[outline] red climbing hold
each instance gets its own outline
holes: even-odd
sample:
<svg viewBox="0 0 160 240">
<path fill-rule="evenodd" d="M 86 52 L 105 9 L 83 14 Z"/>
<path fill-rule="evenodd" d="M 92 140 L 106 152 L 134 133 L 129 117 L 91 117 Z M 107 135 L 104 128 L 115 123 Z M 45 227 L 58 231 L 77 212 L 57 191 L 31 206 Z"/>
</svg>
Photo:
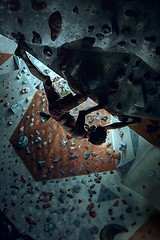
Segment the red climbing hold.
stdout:
<svg viewBox="0 0 160 240">
<path fill-rule="evenodd" d="M 87 207 L 87 211 L 91 211 L 94 207 L 94 203 L 91 202 Z"/>
<path fill-rule="evenodd" d="M 113 205 L 115 207 L 119 205 L 119 201 L 118 200 L 114 202 Z"/>
<path fill-rule="evenodd" d="M 52 13 L 49 18 L 48 24 L 50 28 L 51 33 L 51 37 L 52 41 L 55 41 L 56 40 L 58 36 L 61 31 L 62 25 L 62 18 L 60 12 L 56 11 Z"/>
<path fill-rule="evenodd" d="M 123 205 L 124 204 L 126 204 L 128 203 L 124 200 L 122 200 Z"/>
<path fill-rule="evenodd" d="M 51 206 L 50 203 L 47 203 L 43 205 L 44 210 L 45 209 L 50 207 Z"/>
<path fill-rule="evenodd" d="M 16 213 L 14 213 L 11 215 L 11 218 L 14 222 L 16 219 Z"/>
<path fill-rule="evenodd" d="M 96 216 L 96 212 L 94 211 L 89 211 L 89 215 L 93 218 L 97 217 Z"/>
<path fill-rule="evenodd" d="M 30 225 L 37 225 L 37 223 L 35 219 L 33 217 L 29 216 L 26 218 L 27 223 Z"/>
</svg>

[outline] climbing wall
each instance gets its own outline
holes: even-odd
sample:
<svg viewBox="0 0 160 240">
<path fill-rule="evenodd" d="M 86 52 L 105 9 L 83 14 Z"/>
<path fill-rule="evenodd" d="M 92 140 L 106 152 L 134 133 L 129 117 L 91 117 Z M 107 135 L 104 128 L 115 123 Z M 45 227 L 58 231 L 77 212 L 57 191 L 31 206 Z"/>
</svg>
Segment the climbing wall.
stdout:
<svg viewBox="0 0 160 240">
<path fill-rule="evenodd" d="M 3 239 L 11 237 L 14 232 L 14 224 L 21 234 L 16 236 L 23 239 L 30 239 L 24 234 L 31 235 L 34 239 L 77 240 L 88 239 L 99 240 L 100 236 L 112 239 L 127 240 L 142 226 L 155 210 L 148 204 L 156 201 L 159 178 L 159 159 L 154 162 L 153 147 L 145 159 L 149 156 L 147 168 L 136 175 L 132 175 L 137 171 L 129 172 L 135 181 L 131 181 L 130 188 L 122 185 L 116 171 L 111 171 L 57 179 L 35 182 L 19 156 L 21 151 L 16 151 L 8 141 L 23 117 L 34 95 L 33 80 L 19 77 L 19 71 L 10 74 L 1 76 L 1 114 L 0 118 L 1 122 L 0 129 L 1 136 L 0 156 L 1 160 L 0 189 L 0 209 L 11 222 L 3 221 L 6 230 L 0 231 Z M 160 61 L 159 0 L 132 1 L 126 0 L 101 1 L 93 0 L 81 1 L 73 0 L 64 1 L 10 0 L 0 2 L 0 12 L 1 18 L 0 33 L 15 40 L 25 39 L 34 50 L 38 58 L 49 67 L 57 56 L 57 48 L 65 43 L 88 37 L 94 42 L 94 46 L 98 47 L 107 52 L 113 49 L 119 52 L 126 52 L 136 54 L 159 74 L 160 70 Z M 155 239 L 159 235 L 154 234 L 156 224 L 147 226 L 147 232 L 140 230 L 142 234 L 137 233 L 137 239 L 144 238 Z M 159 125 L 159 123 L 147 121 L 146 128 L 150 135 L 155 136 L 155 128 L 147 125 Z M 17 112 L 9 112 L 8 108 L 17 104 L 18 99 L 24 101 Z M 33 130 L 33 138 L 29 139 L 28 156 L 33 146 L 39 146 L 34 142 L 37 136 Z M 69 145 L 61 148 L 69 150 L 72 139 L 68 139 L 65 132 L 63 143 Z M 0 46 L 4 47 L 2 52 L 7 53 L 11 45 L 0 40 Z M 150 149 L 146 147 L 139 149 L 138 161 L 142 153 Z M 1 73 L 11 70 L 10 65 L 6 63 Z M 142 195 L 151 196 L 147 202 L 137 192 L 137 188 Z M 136 67 L 137 73 L 141 73 L 141 68 L 137 61 Z M 19 93 L 23 87 L 29 89 L 28 93 Z M 45 137 L 37 125 L 41 139 L 45 141 Z M 90 151 L 91 155 L 85 163 L 91 159 L 93 152 L 86 148 L 83 153 Z M 18 135 L 23 133 L 23 128 L 17 129 Z M 49 169 L 45 168 L 39 171 L 46 173 Z M 29 117 L 30 124 L 34 125 L 34 121 Z M 37 168 L 38 160 L 33 166 Z M 57 161 L 60 163 L 59 158 L 53 158 Z M 28 167 L 31 161 L 28 157 Z M 151 194 L 148 189 L 149 185 L 152 192 Z M 155 92 L 155 86 L 153 85 L 153 93 Z M 135 191 L 132 190 L 134 182 Z M 75 154 L 69 153 L 69 157 Z M 157 207 L 160 201 L 157 200 Z"/>
<path fill-rule="evenodd" d="M 12 56 L 12 54 L 8 54 L 4 53 L 3 55 L 1 52 L 0 57 L 0 65 L 1 65 L 6 61 Z"/>
<path fill-rule="evenodd" d="M 37 162 L 34 162 L 31 158 L 27 158 L 28 162 L 24 164 L 25 160 L 21 158 L 20 154 L 21 150 L 16 150 L 10 142 L 10 138 L 13 137 L 15 129 L 18 135 L 25 133 L 29 138 L 29 146 L 25 156 L 34 156 L 28 151 L 33 148 L 44 142 L 34 143 L 35 139 L 39 136 L 43 139 L 45 138 L 41 125 L 46 126 L 51 120 L 44 122 L 39 117 L 38 111 L 34 112 L 37 102 L 47 110 L 45 99 L 45 95 L 37 91 L 36 87 L 40 82 L 32 76 L 21 62 L 19 64 L 20 69 L 15 70 L 18 67 L 13 64 L 13 57 L 11 57 L 0 68 L 2 86 L 0 90 L 1 101 L 0 108 L 2 115 L 0 118 L 0 132 L 1 136 L 0 155 L 0 216 L 1 220 L 0 231 L 0 238 L 9 240 L 16 237 L 24 240 L 39 239 L 48 239 L 63 240 L 61 239 L 75 240 L 86 239 L 99 240 L 102 233 L 105 237 L 113 238 L 113 234 L 120 240 L 127 240 L 141 227 L 152 214 L 154 210 L 141 196 L 123 185 L 116 171 L 98 172 L 86 174 L 79 176 L 71 175 L 58 179 L 43 179 L 43 181 L 36 181 L 32 176 L 25 166 L 31 164 L 37 170 Z M 92 162 L 93 157 L 97 163 L 102 151 L 106 152 L 106 144 L 101 150 L 97 156 L 98 149 L 93 153 L 90 145 L 86 145 L 89 149 L 83 148 L 83 153 L 80 158 L 75 160 L 82 160 L 89 166 L 87 162 Z M 94 115 L 89 115 L 86 121 L 90 124 L 105 124 L 109 123 L 110 117 L 104 112 L 95 112 Z M 70 151 L 69 147 L 72 141 L 76 143 L 75 139 L 67 139 L 67 132 L 63 132 L 63 147 L 59 141 L 61 148 L 66 152 Z M 107 139 L 107 154 L 109 163 L 112 150 L 109 139 Z M 84 154 L 88 155 L 89 150 L 91 155 L 84 161 Z M 124 134 L 124 141 L 128 141 L 128 135 Z M 40 123 L 39 125 L 34 122 L 33 118 Z M 14 147 L 18 138 L 15 137 Z M 30 139 L 30 129 L 33 135 Z M 78 145 L 73 145 L 72 151 Z M 70 158 L 75 154 L 69 153 Z M 104 234 L 104 229 L 109 230 Z M 40 169 L 36 172 L 40 174 Z M 35 134 L 36 127 L 38 131 Z M 129 147 L 126 151 L 129 153 Z M 66 158 L 65 161 L 71 161 Z M 33 102 L 36 97 L 37 101 Z M 77 112 L 76 108 L 73 113 Z M 54 132 L 55 134 L 55 127 L 53 127 Z M 115 130 L 119 133 L 122 131 Z M 60 161 L 59 158 L 55 159 Z"/>
<path fill-rule="evenodd" d="M 159 240 L 160 234 L 159 224 L 160 216 L 158 212 L 156 212 L 140 229 L 135 232 L 135 234 L 133 234 L 133 236 L 128 239 L 131 240 L 143 240 L 141 239 L 151 240 L 149 239 Z"/>
<path fill-rule="evenodd" d="M 160 123 L 159 119 L 146 118 L 142 118 L 142 120 L 140 124 L 131 126 L 129 127 L 132 129 L 148 141 L 154 145 L 158 147 L 160 147 Z"/>
<path fill-rule="evenodd" d="M 28 139 L 28 144 L 24 150 L 17 150 L 18 155 L 19 155 L 36 180 L 40 180 L 56 178 L 61 178 L 106 171 L 111 171 L 116 168 L 115 153 L 113 150 L 112 143 L 111 133 L 108 131 L 107 142 L 99 146 L 94 146 L 85 139 L 79 141 L 71 137 L 55 120 L 51 118 L 47 121 L 40 117 L 39 112 L 41 110 L 48 112 L 48 104 L 45 93 L 39 90 L 35 95 L 30 105 L 13 134 L 10 140 L 16 150 L 19 136 L 26 136 Z M 95 112 L 87 116 L 86 123 L 96 125 L 100 124 L 101 125 L 109 124 L 110 120 L 110 116 L 104 109 L 99 112 Z M 92 103 L 89 101 L 79 107 L 80 108 L 89 106 Z M 117 152 L 117 157 L 120 161 L 120 153 Z M 79 109 L 77 108 L 76 112 L 78 113 Z"/>
</svg>

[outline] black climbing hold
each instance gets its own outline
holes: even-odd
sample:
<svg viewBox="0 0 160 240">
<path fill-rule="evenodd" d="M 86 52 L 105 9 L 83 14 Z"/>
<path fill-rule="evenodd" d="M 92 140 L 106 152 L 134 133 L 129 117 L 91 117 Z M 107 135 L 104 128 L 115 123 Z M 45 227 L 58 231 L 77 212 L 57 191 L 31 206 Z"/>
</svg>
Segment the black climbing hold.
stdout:
<svg viewBox="0 0 160 240">
<path fill-rule="evenodd" d="M 92 24 L 91 26 L 88 26 L 88 32 L 93 32 L 95 28 Z"/>
<path fill-rule="evenodd" d="M 40 34 L 35 31 L 32 31 L 33 36 L 32 43 L 34 43 L 41 44 L 42 42 L 42 40 Z"/>
<path fill-rule="evenodd" d="M 121 47 L 124 47 L 125 45 L 125 41 L 121 41 L 119 43 L 118 41 L 118 45 Z"/>
<path fill-rule="evenodd" d="M 17 42 L 22 41 L 26 40 L 25 39 L 24 33 L 23 35 L 21 32 L 13 33 L 15 32 L 11 33 L 11 36 L 15 38 Z"/>
<path fill-rule="evenodd" d="M 156 36 L 154 35 L 152 36 L 143 38 L 147 41 L 150 42 L 155 42 L 156 40 Z"/>
<path fill-rule="evenodd" d="M 128 232 L 128 228 L 127 230 L 125 227 L 118 224 L 108 224 L 110 225 L 106 225 L 100 232 L 100 236 L 99 234 L 100 240 L 106 240 L 106 239 L 110 240 L 114 240 L 114 238 L 117 234 L 125 232 Z"/>
<path fill-rule="evenodd" d="M 112 209 L 108 209 L 108 215 L 112 215 L 113 214 L 113 210 Z"/>
<path fill-rule="evenodd" d="M 45 164 L 45 160 L 43 160 L 39 162 L 38 161 L 37 166 L 38 170 L 42 170 L 44 168 Z"/>
<path fill-rule="evenodd" d="M 46 8 L 46 6 L 47 6 L 45 2 L 41 1 L 33 0 L 31 0 L 31 3 L 33 10 L 40 11 Z"/>
<path fill-rule="evenodd" d="M 18 18 L 17 21 L 17 22 L 21 27 L 22 25 L 22 18 Z"/>
<path fill-rule="evenodd" d="M 131 39 L 131 43 L 134 44 L 138 43 L 137 42 L 136 39 Z"/>
<path fill-rule="evenodd" d="M 39 114 L 42 118 L 44 121 L 48 121 L 51 117 L 51 115 L 46 112 L 42 111 L 40 111 Z"/>
<path fill-rule="evenodd" d="M 107 34 L 111 32 L 111 28 L 108 24 L 104 24 L 101 28 L 102 33 Z"/>
<path fill-rule="evenodd" d="M 79 10 L 77 6 L 74 6 L 73 11 L 74 13 L 78 14 L 79 12 Z"/>
<path fill-rule="evenodd" d="M 98 40 L 102 40 L 104 38 L 104 34 L 99 33 L 97 34 L 96 35 L 96 36 Z"/>
<path fill-rule="evenodd" d="M 52 49 L 50 47 L 46 46 L 44 46 L 43 51 L 43 53 L 46 58 L 50 58 L 52 55 Z"/>
<path fill-rule="evenodd" d="M 141 62 L 141 60 L 137 60 L 135 63 L 135 67 L 139 67 L 139 66 Z"/>
</svg>

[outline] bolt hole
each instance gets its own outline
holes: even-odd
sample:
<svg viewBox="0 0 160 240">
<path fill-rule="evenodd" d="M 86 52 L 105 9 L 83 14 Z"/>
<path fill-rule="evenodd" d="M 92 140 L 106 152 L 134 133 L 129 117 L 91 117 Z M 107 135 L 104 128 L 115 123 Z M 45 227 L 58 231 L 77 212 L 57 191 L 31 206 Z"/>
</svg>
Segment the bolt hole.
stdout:
<svg viewBox="0 0 160 240">
<path fill-rule="evenodd" d="M 43 54 L 46 58 L 50 58 L 52 55 L 52 49 L 50 47 L 46 46 L 45 47 L 44 45 Z"/>
</svg>

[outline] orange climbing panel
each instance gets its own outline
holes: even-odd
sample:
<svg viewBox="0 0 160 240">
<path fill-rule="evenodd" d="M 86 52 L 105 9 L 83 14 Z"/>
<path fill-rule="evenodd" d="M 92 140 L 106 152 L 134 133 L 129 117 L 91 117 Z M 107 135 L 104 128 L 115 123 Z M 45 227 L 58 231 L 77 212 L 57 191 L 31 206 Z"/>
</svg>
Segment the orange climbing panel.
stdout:
<svg viewBox="0 0 160 240">
<path fill-rule="evenodd" d="M 37 111 L 44 109 L 48 113 L 48 105 L 46 95 L 41 91 L 38 90 L 28 108 L 10 139 L 11 142 L 16 149 L 16 143 L 19 136 L 24 135 L 28 137 L 29 141 L 28 148 L 24 150 L 16 150 L 22 160 L 33 176 L 38 181 L 45 179 L 54 179 L 70 177 L 92 173 L 110 171 L 116 169 L 116 162 L 113 154 L 112 141 L 110 143 L 107 149 L 106 142 L 100 146 L 96 146 L 89 143 L 87 139 L 84 139 L 79 141 L 71 137 L 55 120 L 51 118 L 47 122 L 42 122 L 42 119 Z M 92 113 L 86 117 L 86 123 L 88 123 L 91 116 L 94 118 L 94 122 L 91 124 L 98 125 L 98 124 L 105 125 L 110 123 L 110 115 L 104 110 Z M 108 116 L 108 121 L 100 120 L 103 116 Z M 40 141 L 36 144 L 35 142 L 38 137 L 40 137 Z M 111 140 L 111 133 L 108 131 L 108 136 Z M 87 102 L 85 107 L 89 106 Z M 87 156 L 85 160 L 84 155 Z"/>
<path fill-rule="evenodd" d="M 13 54 L 0 53 L 0 65 L 1 65 L 10 58 Z"/>
</svg>

